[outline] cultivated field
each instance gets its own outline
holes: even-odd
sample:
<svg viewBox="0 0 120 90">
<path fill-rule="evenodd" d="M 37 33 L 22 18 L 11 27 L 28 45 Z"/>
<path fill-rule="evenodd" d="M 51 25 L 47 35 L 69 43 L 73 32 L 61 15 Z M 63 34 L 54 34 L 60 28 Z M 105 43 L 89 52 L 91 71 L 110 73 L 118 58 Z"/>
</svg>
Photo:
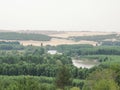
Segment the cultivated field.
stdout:
<svg viewBox="0 0 120 90">
<path fill-rule="evenodd" d="M 47 45 L 53 45 L 54 46 L 64 44 L 87 44 L 96 45 L 97 43 L 98 42 L 91 41 L 87 41 L 83 40 L 78 42 L 76 42 L 72 40 L 68 40 L 67 38 L 71 36 L 89 36 L 98 35 L 102 35 L 113 34 L 109 32 L 91 32 L 85 31 L 87 32 L 83 31 L 85 32 L 81 31 L 45 31 L 39 32 L 41 31 L 29 32 L 31 31 L 25 33 L 36 33 L 45 34 L 49 36 L 54 37 L 49 41 L 20 41 L 20 43 L 22 43 L 24 45 L 31 45 L 40 46 L 42 42 L 44 46 Z"/>
<path fill-rule="evenodd" d="M 98 35 L 102 35 L 115 34 L 111 32 L 97 32 L 93 31 L 95 32 L 85 31 L 34 31 L 26 30 L 22 30 L 20 31 L 10 31 L 13 32 L 21 33 L 34 34 L 44 34 L 49 36 L 53 38 L 49 41 L 41 41 L 27 40 L 18 40 L 20 43 L 26 46 L 27 45 L 31 45 L 40 46 L 42 42 L 44 46 L 48 45 L 52 45 L 54 46 L 64 44 L 88 44 L 95 45 L 98 43 L 94 41 L 81 40 L 77 42 L 73 40 L 69 40 L 68 38 L 72 36 L 91 36 Z M 4 30 L 0 31 L 0 32 L 4 32 Z M 12 40 L 8 40 L 6 41 L 10 41 Z M 116 33 L 119 34 L 120 34 L 120 33 Z M 6 30 L 5 32 L 7 32 Z M 12 41 L 14 41 L 13 39 Z"/>
<path fill-rule="evenodd" d="M 113 34 L 110 32 L 93 32 L 83 31 L 85 32 L 81 31 L 70 31 L 62 32 L 62 33 L 58 31 L 59 32 L 54 34 L 52 33 L 47 35 L 54 37 L 69 38 L 67 37 L 74 36 L 89 36 L 98 35 L 102 35 Z"/>
<path fill-rule="evenodd" d="M 96 45 L 97 42 L 91 41 L 83 41 L 85 40 L 77 42 L 71 40 L 61 39 L 53 38 L 49 41 L 31 41 L 33 40 L 27 41 L 18 41 L 22 44 L 26 46 L 29 45 L 31 45 L 40 46 L 42 42 L 44 46 L 48 45 L 57 46 L 55 45 L 68 44 L 87 44 Z"/>
</svg>

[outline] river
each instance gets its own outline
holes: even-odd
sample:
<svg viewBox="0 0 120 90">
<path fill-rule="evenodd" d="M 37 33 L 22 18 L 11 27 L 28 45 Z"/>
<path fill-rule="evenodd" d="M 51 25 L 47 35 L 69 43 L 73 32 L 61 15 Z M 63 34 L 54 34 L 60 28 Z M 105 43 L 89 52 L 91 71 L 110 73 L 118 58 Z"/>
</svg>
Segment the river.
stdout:
<svg viewBox="0 0 120 90">
<path fill-rule="evenodd" d="M 74 66 L 76 66 L 78 68 L 82 67 L 83 68 L 89 68 L 94 67 L 94 66 L 99 64 L 100 63 L 96 60 L 77 60 L 73 59 L 72 61 Z"/>
</svg>

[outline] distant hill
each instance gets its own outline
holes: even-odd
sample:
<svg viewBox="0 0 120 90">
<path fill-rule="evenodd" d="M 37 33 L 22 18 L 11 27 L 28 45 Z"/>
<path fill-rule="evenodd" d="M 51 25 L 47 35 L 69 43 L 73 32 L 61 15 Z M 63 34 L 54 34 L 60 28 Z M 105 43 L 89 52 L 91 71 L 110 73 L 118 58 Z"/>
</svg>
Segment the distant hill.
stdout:
<svg viewBox="0 0 120 90">
<path fill-rule="evenodd" d="M 0 32 L 0 39 L 3 40 L 28 40 L 41 41 L 48 41 L 52 38 L 51 37 L 43 34 L 36 34 L 28 33 L 24 33 L 10 32 Z"/>
</svg>

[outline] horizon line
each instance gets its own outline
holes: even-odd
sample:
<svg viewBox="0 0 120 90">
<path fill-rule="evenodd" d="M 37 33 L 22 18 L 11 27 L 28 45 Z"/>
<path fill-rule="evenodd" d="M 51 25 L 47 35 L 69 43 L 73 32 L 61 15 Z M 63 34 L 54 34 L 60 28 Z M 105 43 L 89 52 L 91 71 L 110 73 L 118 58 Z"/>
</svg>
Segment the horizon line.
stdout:
<svg viewBox="0 0 120 90">
<path fill-rule="evenodd" d="M 48 29 L 44 30 L 36 29 L 37 30 L 33 29 L 35 30 L 31 29 L 18 29 L 14 30 L 10 29 L 0 29 L 0 31 L 40 31 L 38 32 L 42 31 L 47 32 L 47 31 L 54 32 L 114 32 L 112 33 L 116 32 L 120 32 L 120 31 L 107 31 L 103 30 L 105 31 L 101 30 L 102 31 L 98 30 L 100 31 L 96 30 L 46 30 Z"/>
</svg>

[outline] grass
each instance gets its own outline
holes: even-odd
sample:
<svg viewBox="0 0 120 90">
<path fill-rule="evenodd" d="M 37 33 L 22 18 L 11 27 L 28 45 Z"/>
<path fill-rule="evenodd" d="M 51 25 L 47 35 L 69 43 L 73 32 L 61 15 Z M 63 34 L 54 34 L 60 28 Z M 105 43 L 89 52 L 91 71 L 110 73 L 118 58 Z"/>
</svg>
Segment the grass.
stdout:
<svg viewBox="0 0 120 90">
<path fill-rule="evenodd" d="M 109 60 L 107 61 L 116 62 L 120 62 L 120 56 L 118 55 L 84 55 L 86 56 L 81 56 L 80 59 L 86 59 L 91 60 L 95 59 L 98 60 L 107 58 Z"/>
</svg>

